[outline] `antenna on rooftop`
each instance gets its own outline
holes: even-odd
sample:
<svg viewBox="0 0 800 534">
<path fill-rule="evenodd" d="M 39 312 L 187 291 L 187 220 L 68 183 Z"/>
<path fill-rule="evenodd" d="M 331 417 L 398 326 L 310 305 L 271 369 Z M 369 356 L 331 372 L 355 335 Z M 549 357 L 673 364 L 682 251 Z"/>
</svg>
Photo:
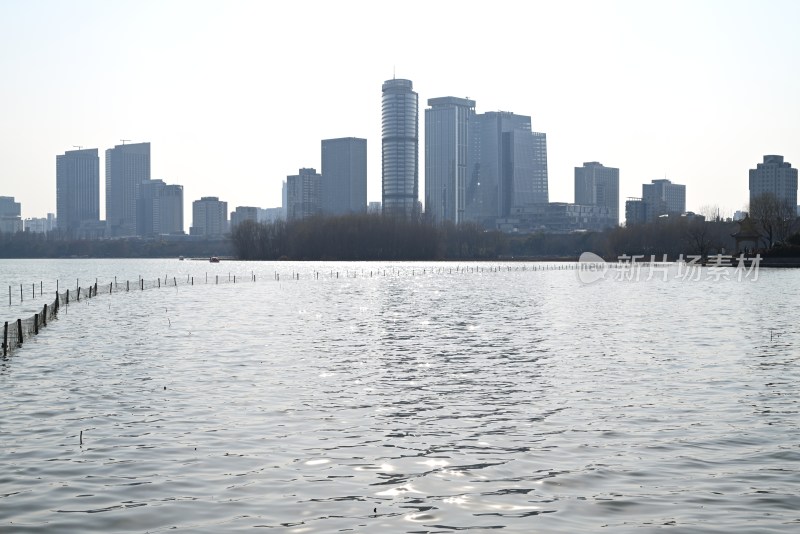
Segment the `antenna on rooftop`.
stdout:
<svg viewBox="0 0 800 534">
<path fill-rule="evenodd" d="M 72 144 L 73 148 L 77 148 L 79 150 L 83 149 L 82 148 L 82 146 L 78 145 L 73 145 Z"/>
<path fill-rule="evenodd" d="M 127 142 L 129 142 L 132 140 L 124 139 L 119 140 L 121 141 L 123 145 Z"/>
</svg>

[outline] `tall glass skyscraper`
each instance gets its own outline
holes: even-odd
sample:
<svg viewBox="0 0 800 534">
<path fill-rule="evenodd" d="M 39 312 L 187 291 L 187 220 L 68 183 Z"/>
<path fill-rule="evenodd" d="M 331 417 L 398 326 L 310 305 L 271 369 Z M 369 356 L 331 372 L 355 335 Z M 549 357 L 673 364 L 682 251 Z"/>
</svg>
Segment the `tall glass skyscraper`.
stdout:
<svg viewBox="0 0 800 534">
<path fill-rule="evenodd" d="M 416 215 L 418 210 L 418 183 L 419 179 L 418 168 L 418 94 L 414 92 L 412 81 L 403 79 L 392 79 L 384 82 L 382 88 L 382 203 L 384 215 L 410 217 Z"/>
<path fill-rule="evenodd" d="M 426 215 L 437 223 L 449 221 L 457 224 L 464 221 L 465 199 L 465 192 L 467 177 L 470 124 L 475 114 L 475 101 L 456 97 L 443 97 L 428 100 L 429 109 L 425 109 L 425 207 Z"/>
<path fill-rule="evenodd" d="M 120 144 L 111 149 L 106 150 L 106 219 L 111 237 L 130 236 L 136 235 L 137 226 L 136 221 L 136 201 L 139 184 L 150 180 L 150 143 Z"/>
<path fill-rule="evenodd" d="M 56 155 L 57 218 L 59 227 L 71 237 L 77 237 L 82 222 L 99 222 L 99 158 L 97 149 L 84 149 L 67 151 L 62 155 Z"/>
</svg>

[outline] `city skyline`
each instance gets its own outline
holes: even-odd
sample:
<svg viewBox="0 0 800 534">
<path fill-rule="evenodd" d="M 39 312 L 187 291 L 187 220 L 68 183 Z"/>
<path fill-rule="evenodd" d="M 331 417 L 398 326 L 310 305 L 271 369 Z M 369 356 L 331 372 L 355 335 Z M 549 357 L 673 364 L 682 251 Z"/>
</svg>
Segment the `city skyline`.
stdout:
<svg viewBox="0 0 800 534">
<path fill-rule="evenodd" d="M 232 205 L 281 206 L 281 181 L 300 167 L 320 168 L 319 140 L 351 136 L 368 139 L 368 201 L 381 199 L 380 83 L 393 77 L 411 79 L 421 101 L 449 95 L 476 100 L 483 110 L 519 110 L 531 116 L 533 131 L 547 132 L 550 201 L 569 202 L 573 199 L 573 169 L 586 161 L 610 162 L 620 170 L 620 200 L 637 194 L 641 184 L 663 177 L 687 186 L 687 210 L 714 203 L 732 213 L 748 203 L 748 170 L 766 154 L 782 154 L 788 162 L 800 161 L 799 75 L 791 69 L 800 54 L 800 38 L 790 24 L 800 12 L 796 3 L 678 2 L 663 6 L 625 2 L 530 3 L 454 10 L 448 1 L 431 6 L 414 2 L 387 25 L 380 5 L 310 3 L 306 8 L 283 6 L 271 17 L 268 6 L 253 2 L 140 2 L 136 4 L 92 2 L 30 4 L 13 0 L 0 5 L 0 45 L 14 53 L 3 54 L 0 63 L 7 81 L 0 89 L 4 125 L 0 147 L 0 193 L 21 201 L 24 219 L 56 211 L 54 156 L 79 145 L 105 150 L 126 139 L 152 143 L 152 178 L 185 185 L 185 207 L 201 196 L 222 196 Z M 432 58 L 451 49 L 455 34 L 435 23 L 445 12 L 453 27 L 496 27 L 475 54 L 457 55 L 445 66 Z M 303 23 L 315 37 L 278 56 L 271 51 L 291 41 L 288 27 Z M 319 80 L 332 79 L 322 100 L 316 84 L 292 83 L 310 74 Z M 406 40 L 385 40 L 383 33 L 413 29 Z M 424 159 L 420 153 L 419 201 L 424 202 Z M 356 22 L 340 13 L 358 7 L 363 18 Z M 535 62 L 519 62 L 519 54 L 528 51 Z M 368 56 L 358 51 L 366 45 L 374 49 Z M 108 219 L 101 201 L 101 219 Z"/>
</svg>

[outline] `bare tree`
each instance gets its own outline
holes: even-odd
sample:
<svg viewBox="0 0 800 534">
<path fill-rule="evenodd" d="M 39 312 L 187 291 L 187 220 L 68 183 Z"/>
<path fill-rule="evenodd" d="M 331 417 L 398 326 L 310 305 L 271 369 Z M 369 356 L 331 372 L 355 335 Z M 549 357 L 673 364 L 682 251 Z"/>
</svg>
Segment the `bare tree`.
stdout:
<svg viewBox="0 0 800 534">
<path fill-rule="evenodd" d="M 733 216 L 732 212 L 728 209 L 715 204 L 705 204 L 700 207 L 697 213 L 704 216 L 707 221 L 714 221 L 719 222 L 728 220 Z"/>
<path fill-rule="evenodd" d="M 750 217 L 759 225 L 762 231 L 768 248 L 772 248 L 777 243 L 782 241 L 791 234 L 796 222 L 796 207 L 785 201 L 779 199 L 772 193 L 764 193 L 752 199 L 749 208 Z"/>
</svg>

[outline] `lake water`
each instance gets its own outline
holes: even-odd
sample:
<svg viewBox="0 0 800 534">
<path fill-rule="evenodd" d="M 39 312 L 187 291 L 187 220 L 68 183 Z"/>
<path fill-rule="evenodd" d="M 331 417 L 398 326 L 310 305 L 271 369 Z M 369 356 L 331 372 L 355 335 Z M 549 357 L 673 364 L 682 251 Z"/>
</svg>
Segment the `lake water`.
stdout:
<svg viewBox="0 0 800 534">
<path fill-rule="evenodd" d="M 71 304 L 41 334 L 0 362 L 0 532 L 233 532 L 259 527 L 278 532 L 620 532 L 645 532 L 668 528 L 682 532 L 796 532 L 800 530 L 800 343 L 797 315 L 800 270 L 761 270 L 757 280 L 710 279 L 705 269 L 700 280 L 669 279 L 580 281 L 574 270 L 543 270 L 535 264 L 210 263 L 172 260 L 0 260 L 0 282 L 19 292 L 41 282 L 46 295 L 83 281 L 195 277 L 195 285 L 116 293 Z M 6 321 L 35 309 L 39 301 L 14 299 L 3 305 Z M 204 284 L 205 276 L 239 275 L 240 283 Z"/>
</svg>

